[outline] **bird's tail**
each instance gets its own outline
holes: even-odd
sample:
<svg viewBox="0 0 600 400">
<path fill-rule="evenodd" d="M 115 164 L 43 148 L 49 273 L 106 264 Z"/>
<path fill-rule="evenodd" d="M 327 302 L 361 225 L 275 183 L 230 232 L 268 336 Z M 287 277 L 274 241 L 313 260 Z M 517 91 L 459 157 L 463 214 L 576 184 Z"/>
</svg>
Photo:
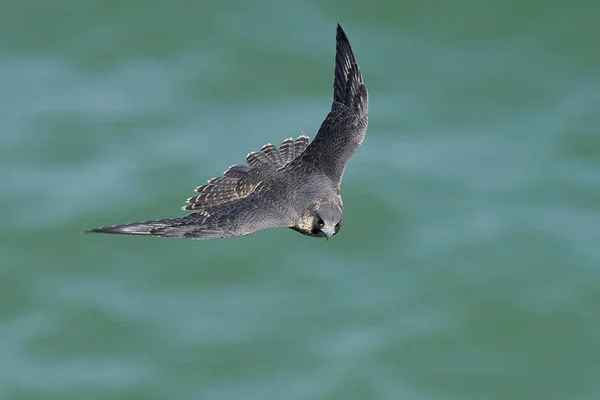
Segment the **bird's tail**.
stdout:
<svg viewBox="0 0 600 400">
<path fill-rule="evenodd" d="M 177 218 L 157 220 L 109 226 L 90 229 L 83 233 L 95 233 L 118 234 L 123 235 L 146 236 L 166 236 L 159 233 L 166 228 L 180 225 L 185 223 L 185 217 L 183 218 Z"/>
</svg>

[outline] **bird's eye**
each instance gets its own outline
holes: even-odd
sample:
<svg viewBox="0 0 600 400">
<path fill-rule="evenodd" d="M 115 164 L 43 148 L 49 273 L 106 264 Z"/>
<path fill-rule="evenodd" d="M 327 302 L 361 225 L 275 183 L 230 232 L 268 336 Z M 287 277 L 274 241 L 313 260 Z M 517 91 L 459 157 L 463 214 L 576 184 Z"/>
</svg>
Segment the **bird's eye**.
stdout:
<svg viewBox="0 0 600 400">
<path fill-rule="evenodd" d="M 335 232 L 339 231 L 340 227 L 341 228 L 342 223 L 341 221 L 339 222 L 335 225 Z"/>
<path fill-rule="evenodd" d="M 324 222 L 320 217 L 318 220 L 318 225 L 321 229 L 324 225 Z"/>
</svg>

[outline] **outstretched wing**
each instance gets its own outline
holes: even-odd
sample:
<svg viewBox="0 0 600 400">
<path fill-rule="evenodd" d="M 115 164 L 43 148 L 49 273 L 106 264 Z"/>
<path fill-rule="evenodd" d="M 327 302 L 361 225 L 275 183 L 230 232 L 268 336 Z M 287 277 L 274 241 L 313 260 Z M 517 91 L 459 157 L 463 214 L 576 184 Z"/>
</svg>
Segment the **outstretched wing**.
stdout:
<svg viewBox="0 0 600 400">
<path fill-rule="evenodd" d="M 273 199 L 263 198 L 258 194 L 260 187 L 256 192 L 246 198 L 234 203 L 215 207 L 193 213 L 181 218 L 165 219 L 90 229 L 89 232 L 127 235 L 201 239 L 228 238 L 245 235 L 269 228 L 288 227 L 294 224 L 290 215 L 283 214 L 274 206 Z"/>
<path fill-rule="evenodd" d="M 331 110 L 322 124 L 315 138 L 296 162 L 313 164 L 333 181 L 339 188 L 345 168 L 350 158 L 364 140 L 368 123 L 368 91 L 363 82 L 362 75 L 353 53 L 349 40 L 338 23 L 336 41 L 336 56 L 334 86 L 334 98 Z"/>
<path fill-rule="evenodd" d="M 207 184 L 195 189 L 201 194 L 188 199 L 188 204 L 182 208 L 195 212 L 184 217 L 132 223 L 91 229 L 86 232 L 129 235 L 203 239 L 228 238 L 250 234 L 263 229 L 294 226 L 297 218 L 289 209 L 289 205 L 280 204 L 280 189 L 268 186 L 268 177 L 301 154 L 309 144 L 309 137 L 301 136 L 296 139 L 286 139 L 278 148 L 271 144 L 264 145 L 259 152 L 250 152 L 246 158 L 248 165 L 234 165 L 227 169 L 222 176 L 210 179 Z"/>
<path fill-rule="evenodd" d="M 279 168 L 290 162 L 304 151 L 309 141 L 308 136 L 301 136 L 294 140 L 288 137 L 278 148 L 271 144 L 264 145 L 259 152 L 250 152 L 246 158 L 248 166 L 240 165 L 233 165 L 224 172 L 223 176 L 210 179 L 207 184 L 200 186 L 195 189 L 200 194 L 187 199 L 188 204 L 182 207 L 183 210 L 200 210 L 234 203 L 247 197 L 254 192 L 260 183 Z"/>
</svg>

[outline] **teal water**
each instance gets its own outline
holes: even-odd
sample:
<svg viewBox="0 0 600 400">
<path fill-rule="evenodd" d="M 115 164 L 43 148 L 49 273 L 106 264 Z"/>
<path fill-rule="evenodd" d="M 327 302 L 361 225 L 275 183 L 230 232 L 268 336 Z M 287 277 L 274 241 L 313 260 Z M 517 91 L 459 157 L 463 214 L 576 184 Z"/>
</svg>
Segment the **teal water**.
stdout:
<svg viewBox="0 0 600 400">
<path fill-rule="evenodd" d="M 0 399 L 596 399 L 600 397 L 600 54 L 597 2 L 422 2 L 263 1 L 195 2 L 60 0 L 45 2 L 7 0 L 0 7 Z M 235 240 L 186 241 L 79 234 L 84 229 L 102 225 L 183 215 L 178 209 L 195 188 L 266 143 L 305 133 L 313 137 L 331 102 L 335 29 L 339 20 L 350 38 L 370 92 L 370 125 L 366 140 L 350 162 L 342 187 L 346 214 L 342 232 L 326 243 L 288 230 L 270 230 Z"/>
</svg>

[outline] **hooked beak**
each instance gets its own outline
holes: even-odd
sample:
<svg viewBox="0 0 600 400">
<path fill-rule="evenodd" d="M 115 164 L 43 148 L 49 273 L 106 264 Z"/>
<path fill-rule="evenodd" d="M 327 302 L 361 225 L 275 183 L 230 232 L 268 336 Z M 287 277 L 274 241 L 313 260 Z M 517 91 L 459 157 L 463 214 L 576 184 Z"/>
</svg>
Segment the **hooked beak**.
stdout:
<svg viewBox="0 0 600 400">
<path fill-rule="evenodd" d="M 329 239 L 329 238 L 335 234 L 335 231 L 333 227 L 326 226 L 321 229 L 321 230 L 326 238 L 328 241 Z"/>
</svg>

